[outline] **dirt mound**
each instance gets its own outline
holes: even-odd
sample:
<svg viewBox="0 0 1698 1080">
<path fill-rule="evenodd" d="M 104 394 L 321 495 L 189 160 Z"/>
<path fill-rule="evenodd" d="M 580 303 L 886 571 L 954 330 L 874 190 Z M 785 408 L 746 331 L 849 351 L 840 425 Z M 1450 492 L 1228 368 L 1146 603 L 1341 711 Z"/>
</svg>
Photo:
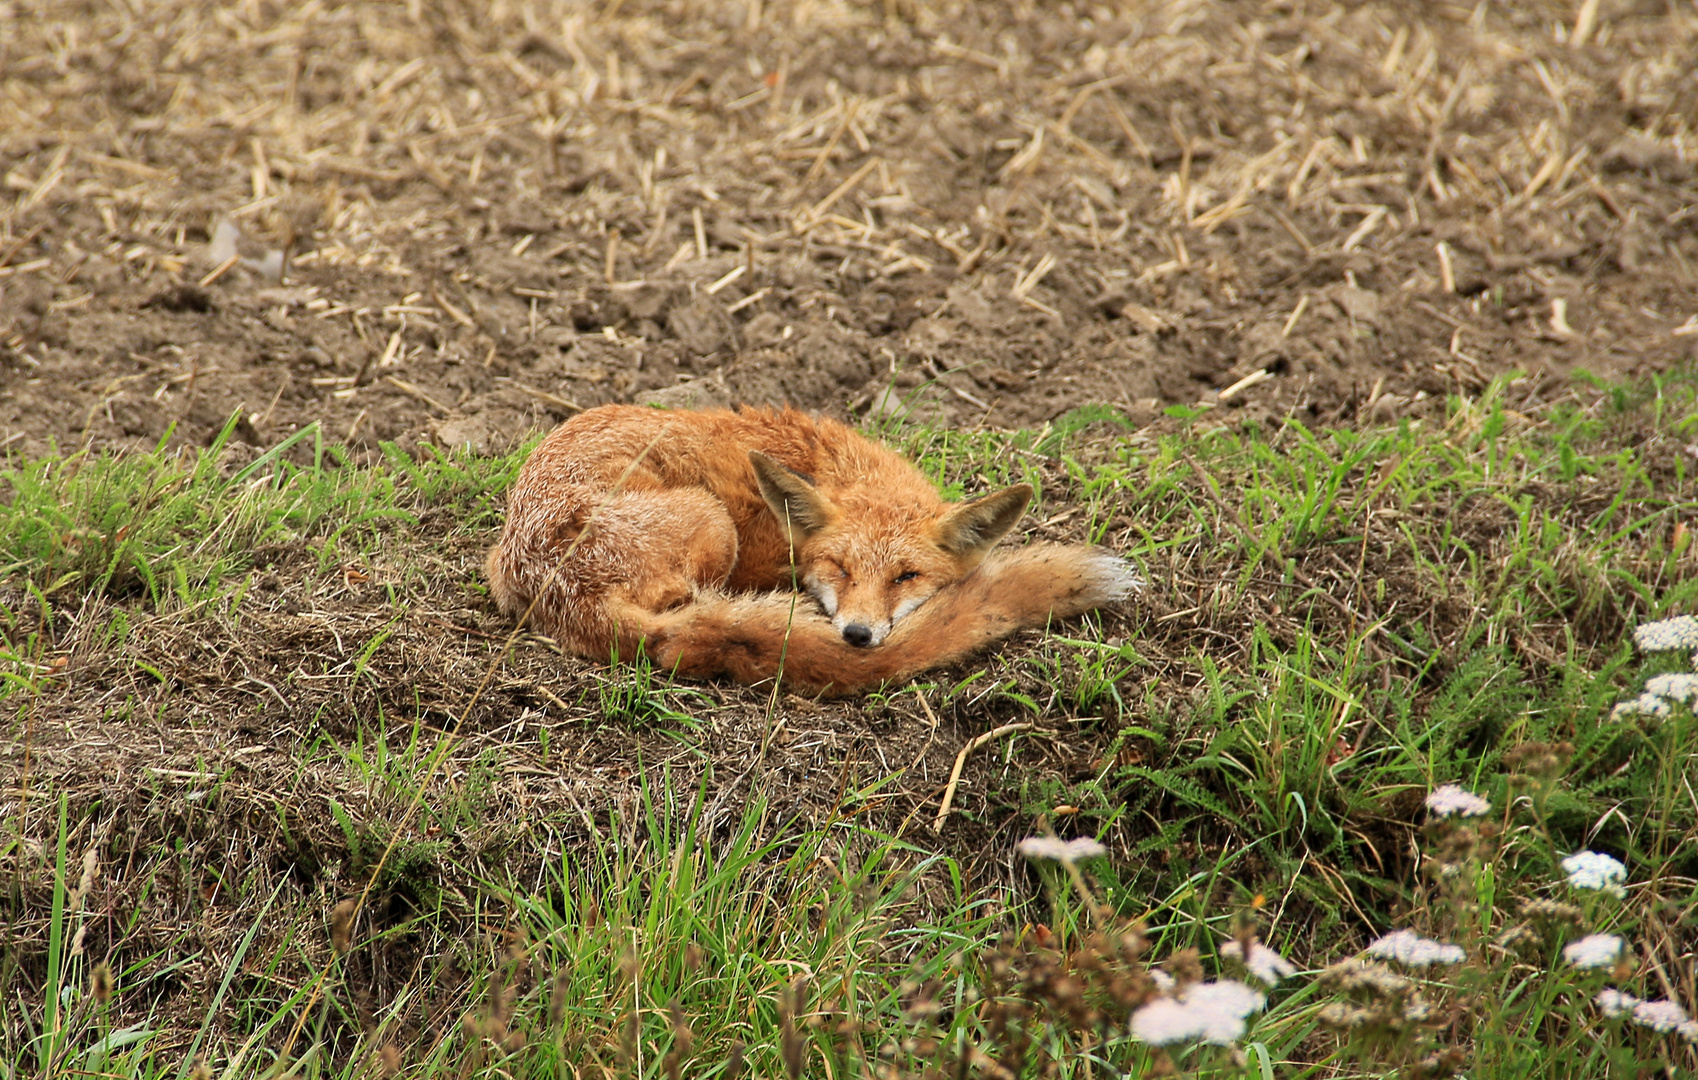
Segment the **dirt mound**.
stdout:
<svg viewBox="0 0 1698 1080">
<path fill-rule="evenodd" d="M 629 4 L 600 19 L 571 4 L 347 3 L 219 8 L 178 0 L 132 15 L 98 3 L 6 3 L 0 57 L 0 171 L 13 198 L 0 217 L 0 438 L 13 450 L 206 441 L 239 409 L 239 437 L 266 446 L 313 421 L 358 448 L 382 439 L 498 448 L 577 409 L 608 401 L 779 402 L 887 417 L 912 409 L 949 425 L 1037 426 L 1080 404 L 1110 402 L 1142 422 L 1168 405 L 1225 402 L 1268 416 L 1395 418 L 1513 367 L 1616 373 L 1660 369 L 1692 353 L 1694 151 L 1696 17 L 1641 3 L 1577 31 L 1569 6 L 1225 5 L 1174 2 L 1115 13 L 1071 5 Z"/>
</svg>

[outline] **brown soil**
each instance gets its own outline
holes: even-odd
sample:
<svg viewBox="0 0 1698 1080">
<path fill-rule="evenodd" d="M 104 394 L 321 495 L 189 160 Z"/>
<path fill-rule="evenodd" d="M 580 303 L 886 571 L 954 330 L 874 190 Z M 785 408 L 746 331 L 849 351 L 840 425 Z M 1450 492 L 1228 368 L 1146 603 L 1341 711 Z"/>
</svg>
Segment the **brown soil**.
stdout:
<svg viewBox="0 0 1698 1080">
<path fill-rule="evenodd" d="M 610 401 L 778 402 L 881 419 L 905 410 L 957 428 L 1039 426 L 1082 404 L 1113 403 L 1141 425 L 1176 403 L 1324 423 L 1419 416 L 1515 367 L 1542 373 L 1523 392 L 1556 394 L 1573 370 L 1618 376 L 1666 370 L 1693 352 L 1698 14 L 1661 3 L 1606 3 L 1586 42 L 1572 45 L 1573 4 L 1160 3 L 1123 11 L 1087 4 L 618 3 L 459 3 L 147 3 L 138 17 L 90 0 L 0 3 L 0 445 L 15 454 L 206 443 L 236 414 L 238 440 L 270 447 L 311 422 L 365 454 L 381 440 L 503 450 L 579 408 Z M 68 665 L 32 712 L 33 787 L 74 791 L 100 814 L 75 843 L 136 851 L 141 831 L 185 837 L 184 880 L 147 896 L 155 909 L 122 944 L 96 932 L 89 949 L 225 956 L 247 925 L 236 902 L 291 876 L 289 923 L 348 890 L 333 861 L 348 854 L 327 797 L 363 820 L 398 820 L 407 802 L 300 756 L 321 735 L 346 741 L 378 715 L 466 730 L 433 798 L 451 799 L 497 750 L 483 826 L 444 841 L 457 865 L 506 869 L 505 844 L 543 821 L 570 839 L 634 820 L 644 771 L 713 769 L 717 821 L 758 785 L 783 813 L 859 814 L 910 837 L 925 834 L 957 750 L 972 735 L 1029 713 L 967 694 L 945 708 L 911 696 L 827 705 L 706 686 L 722 708 L 688 751 L 662 724 L 604 720 L 604 674 L 527 642 L 469 709 L 507 629 L 470 589 L 488 533 L 449 536 L 427 521 L 379 562 L 323 575 L 309 550 L 267 551 L 243 615 L 141 612 L 121 658 L 101 638 L 111 601 L 59 612 L 53 649 Z M 988 748 L 970 763 L 948 842 L 990 874 L 1021 822 L 998 808 L 1102 769 L 1106 739 L 1044 730 L 1023 738 L 1018 764 Z M 1328 616 L 1268 608 L 1164 622 L 1207 606 L 1220 570 L 1193 552 L 1174 555 L 1161 591 L 1125 625 L 1167 692 L 1192 693 L 1195 650 L 1244 644 L 1222 630 Z M 149 985 L 163 1021 L 196 1023 L 215 969 Z M 1040 703 L 1057 688 L 1016 649 L 985 664 Z M 221 215 L 245 230 L 247 262 L 213 258 Z M 141 876 L 114 872 L 90 902 L 116 910 Z M 51 838 L 55 806 L 37 797 L 25 833 Z M 12 931 L 42 935 L 38 903 Z M 1078 540 L 1060 514 L 1040 531 Z M 43 896 L 39 859 L 25 888 Z"/>
<path fill-rule="evenodd" d="M 1695 19 L 1657 3 L 1613 4 L 1584 48 L 1562 42 L 1571 5 L 1168 4 L 1121 15 L 1083 5 L 623 4 L 614 19 L 586 18 L 574 5 L 414 3 L 404 5 L 247 3 L 218 13 L 184 1 L 121 20 L 102 3 L 4 4 L 0 164 L 12 202 L 0 219 L 0 440 L 21 451 L 207 440 L 239 409 L 241 438 L 265 445 L 314 420 L 349 443 L 440 441 L 495 450 L 583 405 L 620 400 L 791 402 L 828 411 L 889 410 L 911 395 L 949 425 L 1036 426 L 1083 402 L 1111 402 L 1143 420 L 1161 406 L 1199 402 L 1263 369 L 1275 376 L 1229 398 L 1255 412 L 1325 419 L 1398 416 L 1513 367 L 1616 374 L 1664 368 L 1698 339 L 1670 335 L 1688 316 L 1698 254 L 1690 125 Z M 254 262 L 290 253 L 281 284 L 238 265 L 210 282 L 209 241 L 220 213 L 246 229 Z"/>
</svg>

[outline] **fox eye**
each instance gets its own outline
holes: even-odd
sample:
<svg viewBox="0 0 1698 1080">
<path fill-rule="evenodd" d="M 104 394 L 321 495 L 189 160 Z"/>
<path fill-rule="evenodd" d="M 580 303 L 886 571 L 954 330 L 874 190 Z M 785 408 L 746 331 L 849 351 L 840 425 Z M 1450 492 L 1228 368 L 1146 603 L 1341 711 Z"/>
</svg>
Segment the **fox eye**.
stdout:
<svg viewBox="0 0 1698 1080">
<path fill-rule="evenodd" d="M 893 584 L 900 584 L 918 578 L 920 575 L 918 571 L 909 570 L 905 571 L 898 575 L 893 579 Z"/>
</svg>

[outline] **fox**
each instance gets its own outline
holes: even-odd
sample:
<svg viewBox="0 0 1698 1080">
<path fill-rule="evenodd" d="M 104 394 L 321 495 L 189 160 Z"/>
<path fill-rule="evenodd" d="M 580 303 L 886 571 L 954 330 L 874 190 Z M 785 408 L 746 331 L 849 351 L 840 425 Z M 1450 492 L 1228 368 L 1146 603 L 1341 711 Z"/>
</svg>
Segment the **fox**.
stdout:
<svg viewBox="0 0 1698 1080">
<path fill-rule="evenodd" d="M 993 553 L 992 548 L 1015 527 L 1034 494 L 1022 483 L 963 502 L 946 502 L 930 479 L 900 454 L 839 421 L 786 407 L 677 411 L 616 404 L 587 409 L 560 424 L 535 447 L 514 479 L 502 532 L 485 560 L 490 593 L 501 613 L 554 640 L 563 650 L 598 663 L 639 656 L 678 676 L 758 684 L 777 679 L 791 691 L 820 696 L 850 696 L 959 661 L 1016 632 L 1127 600 L 1142 584 L 1127 561 L 1100 547 L 1043 542 Z"/>
</svg>

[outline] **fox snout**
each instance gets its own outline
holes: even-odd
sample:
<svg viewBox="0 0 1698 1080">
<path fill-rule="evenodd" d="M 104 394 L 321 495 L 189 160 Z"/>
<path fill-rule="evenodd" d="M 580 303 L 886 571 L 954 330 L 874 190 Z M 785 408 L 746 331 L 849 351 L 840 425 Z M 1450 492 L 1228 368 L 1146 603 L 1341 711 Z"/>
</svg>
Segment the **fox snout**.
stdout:
<svg viewBox="0 0 1698 1080">
<path fill-rule="evenodd" d="M 830 601 L 826 613 L 846 643 L 856 648 L 869 648 L 882 645 L 899 619 L 906 611 L 884 614 L 861 605 L 856 605 L 860 610 L 845 611 L 835 606 L 836 595 L 828 595 L 820 599 Z"/>
<path fill-rule="evenodd" d="M 804 585 L 846 643 L 856 648 L 870 648 L 881 644 L 897 620 L 919 605 L 917 599 L 899 604 L 894 612 L 886 608 L 887 614 L 879 610 L 879 604 L 886 597 L 861 595 L 867 590 L 857 588 L 844 572 L 833 568 L 807 571 L 803 579 Z M 837 585 L 826 579 L 837 577 Z"/>
</svg>

